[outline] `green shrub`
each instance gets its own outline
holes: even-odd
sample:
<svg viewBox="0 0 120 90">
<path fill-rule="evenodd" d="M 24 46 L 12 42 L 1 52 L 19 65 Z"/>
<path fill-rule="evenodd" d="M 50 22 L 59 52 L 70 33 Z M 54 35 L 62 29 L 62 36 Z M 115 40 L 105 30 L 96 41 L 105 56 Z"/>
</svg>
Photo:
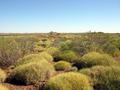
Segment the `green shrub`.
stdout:
<svg viewBox="0 0 120 90">
<path fill-rule="evenodd" d="M 71 40 L 67 40 L 60 43 L 60 49 L 61 51 L 70 50 L 71 49 L 71 45 L 72 41 Z"/>
<path fill-rule="evenodd" d="M 120 90 L 120 67 L 110 66 L 112 67 L 106 66 L 95 66 L 89 69 L 84 69 L 80 70 L 80 72 L 86 75 L 87 75 L 92 79 L 95 90 Z"/>
<path fill-rule="evenodd" d="M 10 90 L 8 88 L 0 84 L 0 90 Z"/>
<path fill-rule="evenodd" d="M 54 74 L 55 71 L 53 65 L 51 65 L 48 61 L 44 60 L 42 60 L 38 63 L 36 62 L 32 62 L 27 64 L 21 65 L 17 67 L 14 69 L 13 70 L 10 74 L 9 79 L 8 77 L 8 81 L 13 82 L 11 83 L 26 84 L 28 85 L 29 84 L 34 84 L 40 81 L 44 81 Z"/>
<path fill-rule="evenodd" d="M 38 46 L 41 46 L 45 48 L 50 47 L 52 43 L 50 40 L 46 38 L 47 39 L 43 39 L 38 42 L 37 43 Z"/>
<path fill-rule="evenodd" d="M 59 60 L 63 60 L 74 63 L 76 61 L 77 57 L 77 55 L 75 54 L 76 53 L 70 50 L 67 50 L 62 52 L 58 55 Z"/>
<path fill-rule="evenodd" d="M 31 37 L 27 36 L 18 36 L 14 35 L 16 36 L 12 35 L 13 36 L 9 35 L 11 36 L 7 35 L 8 36 L 4 35 L 6 36 L 0 36 L 0 58 L 1 56 L 0 61 L 0 67 L 2 68 L 6 68 L 14 64 L 19 58 L 24 56 L 25 55 L 29 54 L 33 52 L 33 46 L 35 41 L 36 41 L 32 35 L 32 37 L 30 36 Z"/>
<path fill-rule="evenodd" d="M 60 62 L 56 62 L 54 66 L 56 70 L 70 70 L 72 68 L 70 63 L 65 61 L 58 61 Z"/>
<path fill-rule="evenodd" d="M 5 37 L 6 36 L 0 36 L 0 68 L 6 68 L 15 63 L 20 56 L 20 49 L 18 48 L 18 44 L 14 39 Z"/>
<path fill-rule="evenodd" d="M 102 47 L 104 52 L 110 54 L 110 55 L 115 57 L 120 55 L 120 53 L 119 48 L 118 48 L 114 45 L 111 43 L 105 43 Z"/>
<path fill-rule="evenodd" d="M 4 82 L 4 81 L 6 78 L 6 74 L 1 68 L 0 71 L 0 82 Z"/>
<path fill-rule="evenodd" d="M 34 45 L 34 50 L 33 48 L 34 52 L 39 53 L 37 52 L 41 52 L 45 50 L 45 48 L 41 46 Z"/>
<path fill-rule="evenodd" d="M 93 90 L 89 82 L 88 77 L 82 74 L 71 72 L 68 73 L 60 74 L 56 76 L 51 78 L 47 83 L 45 86 L 45 89 L 43 90 Z"/>
<path fill-rule="evenodd" d="M 118 64 L 112 57 L 106 54 L 102 54 L 95 52 L 91 52 L 89 53 L 84 55 L 77 63 L 79 68 L 87 67 L 91 67 L 97 65 L 101 65 L 105 66 L 116 65 Z"/>
</svg>

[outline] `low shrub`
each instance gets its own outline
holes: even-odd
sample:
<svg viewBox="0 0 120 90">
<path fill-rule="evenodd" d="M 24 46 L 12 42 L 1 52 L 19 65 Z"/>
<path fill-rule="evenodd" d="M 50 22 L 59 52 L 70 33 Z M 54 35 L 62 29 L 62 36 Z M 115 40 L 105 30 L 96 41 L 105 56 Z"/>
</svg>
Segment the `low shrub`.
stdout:
<svg viewBox="0 0 120 90">
<path fill-rule="evenodd" d="M 60 49 L 61 51 L 70 50 L 72 45 L 71 46 L 72 41 L 70 40 L 65 40 L 67 41 L 62 41 L 60 44 Z"/>
<path fill-rule="evenodd" d="M 72 67 L 70 63 L 65 61 L 58 61 L 60 62 L 56 62 L 54 66 L 56 70 L 70 70 Z"/>
<path fill-rule="evenodd" d="M 48 61 L 44 60 L 42 60 L 38 63 L 36 62 L 32 62 L 27 64 L 21 65 L 17 67 L 14 69 L 13 70 L 10 74 L 9 78 L 8 76 L 8 81 L 12 83 L 19 84 L 24 84 L 28 85 L 30 84 L 34 84 L 40 81 L 44 81 L 54 74 L 55 71 L 53 65 L 51 65 Z"/>
<path fill-rule="evenodd" d="M 58 59 L 60 60 L 64 60 L 68 62 L 74 63 L 76 61 L 77 57 L 77 55 L 75 54 L 76 53 L 70 50 L 67 50 L 62 52 L 58 55 Z"/>
<path fill-rule="evenodd" d="M 35 45 L 33 50 L 35 51 L 33 52 L 37 52 L 36 53 L 44 51 L 46 49 L 44 47 Z"/>
<path fill-rule="evenodd" d="M 8 88 L 0 84 L 0 90 L 10 90 Z"/>
<path fill-rule="evenodd" d="M 91 67 L 97 65 L 109 66 L 112 65 L 118 65 L 118 64 L 112 57 L 107 54 L 102 54 L 95 52 L 91 52 L 87 54 L 85 54 L 79 61 L 78 59 L 77 66 L 79 69 L 82 68 L 87 67 Z"/>
<path fill-rule="evenodd" d="M 1 68 L 0 71 L 0 82 L 4 82 L 4 81 L 6 78 L 6 74 Z"/>
<path fill-rule="evenodd" d="M 120 67 L 110 66 L 112 67 L 106 66 L 95 66 L 89 69 L 84 69 L 80 70 L 80 73 L 82 73 L 89 76 L 92 80 L 93 81 L 94 89 L 95 90 L 120 90 Z"/>
<path fill-rule="evenodd" d="M 104 44 L 103 45 L 102 47 L 104 52 L 110 54 L 112 56 L 116 57 L 120 55 L 120 53 L 119 48 L 118 48 L 113 44 L 109 42 Z"/>
<path fill-rule="evenodd" d="M 82 74 L 71 72 L 68 73 L 60 74 L 56 76 L 51 78 L 47 83 L 45 86 L 44 90 L 93 90 L 89 82 L 88 77 Z"/>
</svg>

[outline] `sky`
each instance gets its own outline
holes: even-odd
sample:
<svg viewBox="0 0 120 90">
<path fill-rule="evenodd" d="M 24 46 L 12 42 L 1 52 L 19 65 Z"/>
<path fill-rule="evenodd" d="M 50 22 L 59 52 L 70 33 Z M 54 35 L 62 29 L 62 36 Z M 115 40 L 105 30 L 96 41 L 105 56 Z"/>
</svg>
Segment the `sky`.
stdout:
<svg viewBox="0 0 120 90">
<path fill-rule="evenodd" d="M 120 33 L 120 0 L 0 0 L 0 33 L 35 33 L 40 32 L 38 33 L 44 32 L 48 32 L 52 31 L 57 32 L 83 32 L 94 31 L 99 32 Z"/>
</svg>

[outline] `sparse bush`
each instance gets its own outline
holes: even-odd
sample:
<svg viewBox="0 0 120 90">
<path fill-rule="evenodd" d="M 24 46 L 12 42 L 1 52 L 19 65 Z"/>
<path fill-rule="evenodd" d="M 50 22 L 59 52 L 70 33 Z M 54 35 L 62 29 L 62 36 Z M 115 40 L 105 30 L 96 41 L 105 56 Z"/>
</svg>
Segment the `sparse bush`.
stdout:
<svg viewBox="0 0 120 90">
<path fill-rule="evenodd" d="M 116 46 L 111 43 L 106 43 L 101 47 L 103 47 L 103 51 L 106 53 L 111 54 L 109 55 L 116 57 L 114 56 L 119 56 L 120 55 L 120 51 L 119 50 Z"/>
<path fill-rule="evenodd" d="M 71 40 L 67 40 L 63 42 L 60 44 L 60 47 L 61 51 L 70 50 L 72 41 Z"/>
<path fill-rule="evenodd" d="M 87 53 L 90 52 L 94 51 L 101 52 L 102 52 L 102 50 L 99 45 L 99 44 L 88 39 L 85 39 L 85 37 L 82 41 L 82 39 L 73 40 L 72 44 L 71 42 L 72 46 L 70 49 L 74 51 L 80 55 L 81 56 L 82 56 Z"/>
<path fill-rule="evenodd" d="M 41 46 L 34 45 L 34 49 L 33 49 L 35 53 L 41 52 L 45 50 L 45 48 Z"/>
<path fill-rule="evenodd" d="M 75 54 L 76 53 L 70 50 L 66 50 L 68 51 L 64 51 L 59 54 L 57 58 L 60 60 L 64 60 L 68 62 L 74 63 L 76 61 L 77 57 L 77 55 Z"/>
<path fill-rule="evenodd" d="M 120 90 L 120 67 L 110 66 L 112 67 L 106 66 L 95 66 L 89 69 L 83 69 L 79 71 L 84 74 L 89 76 L 93 82 L 94 88 L 96 90 Z"/>
<path fill-rule="evenodd" d="M 45 86 L 45 89 L 43 90 L 93 90 L 89 82 L 88 77 L 82 74 L 71 72 L 68 73 L 60 74 L 56 76 L 51 78 L 47 83 Z"/>
<path fill-rule="evenodd" d="M 17 67 L 14 69 L 13 70 L 10 75 L 8 79 L 9 82 L 20 84 L 28 84 L 26 85 L 30 84 L 34 84 L 40 81 L 44 81 L 54 74 L 55 71 L 53 65 L 51 65 L 48 61 L 44 60 L 41 60 L 39 63 L 33 62 L 27 64 L 21 65 Z"/>
<path fill-rule="evenodd" d="M 45 38 L 47 39 L 43 39 L 41 40 L 37 43 L 39 47 L 40 46 L 41 46 L 45 48 L 50 47 L 52 43 L 49 39 Z"/>
<path fill-rule="evenodd" d="M 19 58 L 24 56 L 25 55 L 33 52 L 33 46 L 35 41 L 33 37 L 29 37 L 21 36 L 20 37 L 14 36 L 0 36 L 0 67 L 2 68 L 6 68 L 10 66 L 15 63 L 16 63 L 16 62 Z"/>
<path fill-rule="evenodd" d="M 120 39 L 116 39 L 114 40 L 113 40 L 110 42 L 114 45 L 120 50 Z"/>
<path fill-rule="evenodd" d="M 58 61 L 60 62 L 56 62 L 54 66 L 56 70 L 70 70 L 72 68 L 70 63 L 65 61 Z"/>
<path fill-rule="evenodd" d="M 0 84 L 0 90 L 10 90 L 8 88 Z"/>
<path fill-rule="evenodd" d="M 107 54 L 102 54 L 95 52 L 91 52 L 87 54 L 86 54 L 77 62 L 77 66 L 78 68 L 91 67 L 97 65 L 109 66 L 112 65 L 118 65 L 118 64 L 112 57 Z"/>
<path fill-rule="evenodd" d="M 6 74 L 1 68 L 0 71 L 0 82 L 4 82 L 4 81 L 6 78 Z"/>
<path fill-rule="evenodd" d="M 20 57 L 20 50 L 19 50 L 17 42 L 13 39 L 11 38 L 4 37 L 0 37 L 0 68 L 5 68 L 15 63 L 18 58 Z"/>
</svg>

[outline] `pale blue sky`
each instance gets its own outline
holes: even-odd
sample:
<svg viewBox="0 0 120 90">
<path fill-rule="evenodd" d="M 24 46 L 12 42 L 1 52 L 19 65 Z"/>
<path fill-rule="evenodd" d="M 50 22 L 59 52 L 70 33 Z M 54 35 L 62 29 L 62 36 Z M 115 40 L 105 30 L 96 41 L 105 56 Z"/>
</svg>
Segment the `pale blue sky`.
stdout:
<svg viewBox="0 0 120 90">
<path fill-rule="evenodd" d="M 61 32 L 86 32 L 91 30 L 92 31 L 114 32 L 120 32 L 120 0 L 0 0 L 0 32 L 24 32 L 48 32 L 52 31 Z"/>
</svg>

